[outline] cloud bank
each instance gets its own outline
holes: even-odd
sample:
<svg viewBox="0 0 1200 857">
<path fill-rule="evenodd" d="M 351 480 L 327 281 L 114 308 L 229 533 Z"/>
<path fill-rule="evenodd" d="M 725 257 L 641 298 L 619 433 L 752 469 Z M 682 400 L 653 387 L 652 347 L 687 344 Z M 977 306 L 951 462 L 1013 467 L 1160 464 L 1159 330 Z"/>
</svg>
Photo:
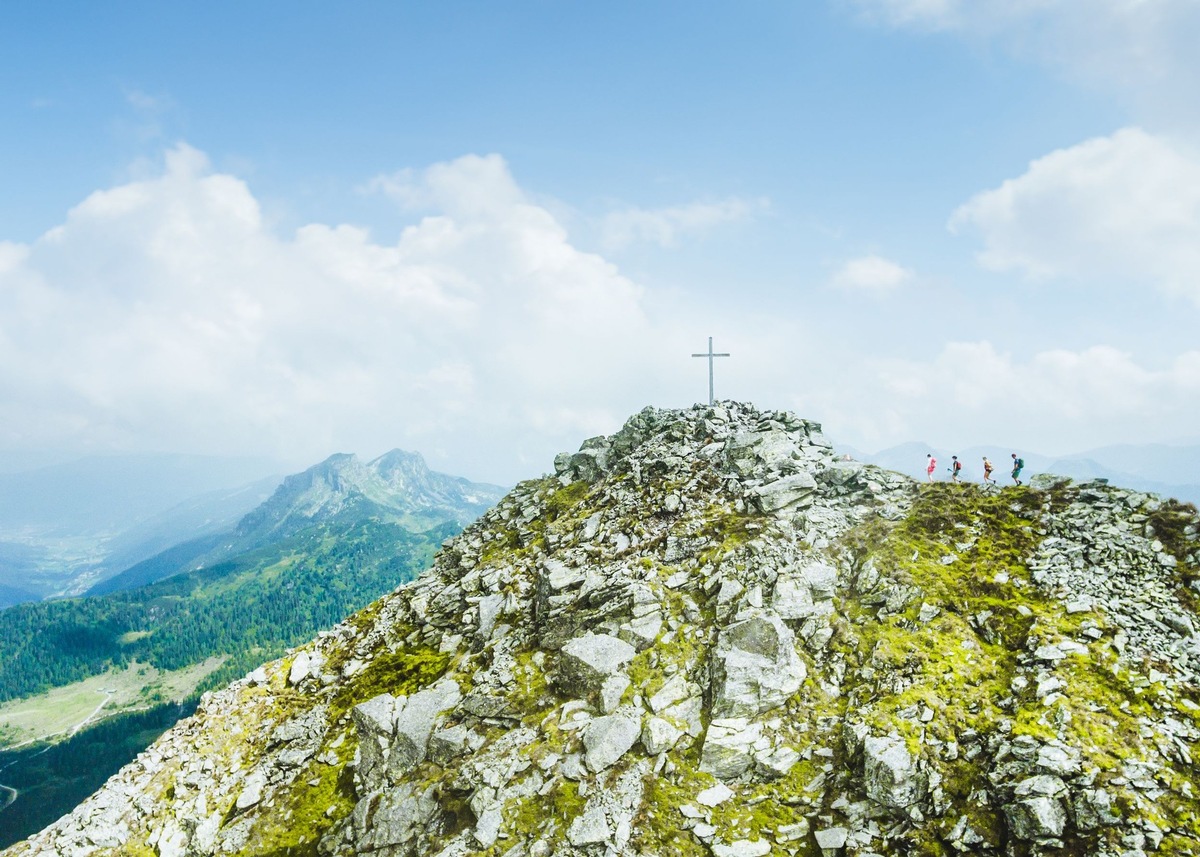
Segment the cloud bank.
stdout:
<svg viewBox="0 0 1200 857">
<path fill-rule="evenodd" d="M 1194 48 L 1194 36 L 1200 26 L 1200 6 L 1190 0 L 939 0 L 850 0 L 850 4 L 868 19 L 891 26 L 952 33 L 997 42 L 1018 56 L 1024 56 L 1098 85 L 1120 89 L 1140 97 L 1149 97 L 1149 87 L 1166 88 L 1172 100 L 1188 99 L 1200 74 L 1200 61 Z"/>
<path fill-rule="evenodd" d="M 837 315 L 838 290 L 814 288 L 796 319 L 762 311 L 738 293 L 685 302 L 649 292 L 603 257 L 576 247 L 561 222 L 520 187 L 502 157 L 473 155 L 372 181 L 402 207 L 395 236 L 384 240 L 355 225 L 311 223 L 283 236 L 271 230 L 245 181 L 213 170 L 202 153 L 178 144 L 155 173 L 90 195 L 32 244 L 0 242 L 0 450 L 122 450 L 274 455 L 302 467 L 338 450 L 373 454 L 396 445 L 423 451 L 435 465 L 476 478 L 508 482 L 544 471 L 555 453 L 613 429 L 644 405 L 682 406 L 706 394 L 704 366 L 689 357 L 711 335 L 735 357 L 718 367 L 718 395 L 749 399 L 765 407 L 792 407 L 849 443 L 887 445 L 909 437 L 951 441 L 988 435 L 1033 448 L 1050 449 L 1190 433 L 1200 402 L 1200 353 L 1181 354 L 1170 366 L 1151 368 L 1108 346 L 1013 356 L 986 342 L 929 344 L 927 356 L 895 359 L 870 325 L 903 326 L 904 302 Z M 958 224 L 984 232 L 992 264 L 1059 272 L 1092 263 L 1086 218 L 1106 216 L 1087 180 L 1093 161 L 1116 164 L 1103 175 L 1121 176 L 1129 154 L 1160 143 L 1131 133 L 1061 157 L 964 205 Z M 912 272 L 881 256 L 850 260 L 838 274 L 845 289 L 888 292 L 909 282 Z M 1079 234 L 1040 244 L 1043 184 L 1064 197 L 1063 183 L 1079 190 L 1071 211 Z M 1161 180 L 1182 195 L 1179 212 L 1193 211 L 1177 171 Z M 1147 239 L 1162 243 L 1171 223 L 1154 221 Z M 1138 260 L 1136 243 L 1118 251 Z"/>
<path fill-rule="evenodd" d="M 527 200 L 499 156 L 467 156 L 390 182 L 394 192 L 437 209 L 403 229 L 395 242 L 380 242 L 357 226 L 310 224 L 283 238 L 266 228 L 258 203 L 243 180 L 212 171 L 202 153 L 182 144 L 167 153 L 161 174 L 92 194 L 32 245 L 0 243 L 0 444 L 7 447 L 180 448 L 211 452 L 256 451 L 306 462 L 346 447 L 360 451 L 406 443 L 428 449 L 501 427 L 534 426 L 557 434 L 584 435 L 615 419 L 597 402 L 624 404 L 621 385 L 634 376 L 647 351 L 641 289 L 602 258 L 576 249 L 551 213 Z M 483 469 L 488 450 L 469 463 Z"/>
</svg>

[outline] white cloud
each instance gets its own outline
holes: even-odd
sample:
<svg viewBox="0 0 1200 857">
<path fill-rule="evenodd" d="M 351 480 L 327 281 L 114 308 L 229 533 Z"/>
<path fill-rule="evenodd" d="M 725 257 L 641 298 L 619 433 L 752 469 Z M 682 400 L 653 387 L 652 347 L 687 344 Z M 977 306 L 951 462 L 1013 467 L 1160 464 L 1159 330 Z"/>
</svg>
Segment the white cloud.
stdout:
<svg viewBox="0 0 1200 857">
<path fill-rule="evenodd" d="M 1200 80 L 1200 61 L 1195 46 L 1200 27 L 1200 5 L 1191 0 L 952 0 L 848 0 L 870 20 L 899 27 L 956 33 L 968 38 L 995 41 L 1013 53 L 1061 69 L 1078 78 L 1131 93 L 1140 101 L 1166 101 L 1195 115 L 1193 94 Z"/>
<path fill-rule="evenodd" d="M 340 448 L 367 453 L 394 445 L 424 448 L 436 443 L 477 474 L 513 479 L 511 460 L 532 443 L 544 465 L 566 437 L 593 431 L 608 413 L 608 429 L 647 398 L 630 382 L 642 379 L 650 348 L 640 288 L 602 258 L 576 249 L 551 213 L 528 200 L 499 156 L 461 158 L 406 175 L 402 193 L 431 209 L 388 243 L 358 227 L 313 223 L 286 237 L 271 233 L 248 186 L 235 176 L 214 172 L 202 153 L 182 144 L 170 151 L 157 174 L 89 195 L 57 226 L 29 245 L 0 242 L 0 418 L 9 447 L 146 448 L 278 453 L 297 461 L 314 460 Z M 530 437 L 530 423 L 556 435 Z"/>
<path fill-rule="evenodd" d="M 833 276 L 831 282 L 837 287 L 850 291 L 869 292 L 877 294 L 889 293 L 912 280 L 914 276 L 912 271 L 886 258 L 873 254 L 850 260 L 843 264 Z"/>
<path fill-rule="evenodd" d="M 638 242 L 653 243 L 665 248 L 675 248 L 684 236 L 703 232 L 719 225 L 748 219 L 770 207 L 767 199 L 745 199 L 733 197 L 717 202 L 696 202 L 684 205 L 654 209 L 630 208 L 609 213 L 602 222 L 602 242 L 608 249 L 619 249 Z"/>
<path fill-rule="evenodd" d="M 1200 301 L 1200 157 L 1178 142 L 1129 127 L 1107 137 L 1093 139 L 1034 160 L 1023 175 L 973 197 L 956 211 L 950 221 L 951 230 L 977 229 L 984 242 L 980 263 L 994 270 L 1017 270 L 1036 278 L 1063 276 L 1110 281 L 1113 277 L 1135 285 L 1149 281 Z"/>
</svg>

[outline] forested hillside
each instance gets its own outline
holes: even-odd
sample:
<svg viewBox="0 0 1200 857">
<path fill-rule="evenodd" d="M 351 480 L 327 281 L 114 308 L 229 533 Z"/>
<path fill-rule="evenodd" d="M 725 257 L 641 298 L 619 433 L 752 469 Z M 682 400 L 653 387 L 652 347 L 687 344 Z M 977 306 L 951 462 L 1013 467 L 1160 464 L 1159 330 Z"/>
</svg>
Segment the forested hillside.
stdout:
<svg viewBox="0 0 1200 857">
<path fill-rule="evenodd" d="M 0 848 L 4 848 L 31 832 L 39 830 L 62 815 L 95 790 L 114 772 L 126 764 L 174 723 L 194 710 L 196 704 L 194 700 L 185 703 L 164 703 L 145 710 L 110 719 L 77 734 L 58 744 L 0 752 L 0 778 L 6 787 L 18 793 L 20 797 L 4 809 L 0 826 Z M 7 796 L 0 796 L 1 805 Z"/>
<path fill-rule="evenodd" d="M 221 653 L 230 657 L 214 681 L 239 674 L 345 617 L 416 574 L 428 564 L 439 543 L 459 529 L 450 523 L 423 533 L 412 533 L 395 524 L 369 520 L 350 524 L 318 524 L 282 541 L 208 568 L 176 576 L 142 588 L 95 597 L 23 604 L 0 612 L 0 701 L 22 697 L 78 680 L 136 660 L 166 670 L 178 669 Z"/>
</svg>

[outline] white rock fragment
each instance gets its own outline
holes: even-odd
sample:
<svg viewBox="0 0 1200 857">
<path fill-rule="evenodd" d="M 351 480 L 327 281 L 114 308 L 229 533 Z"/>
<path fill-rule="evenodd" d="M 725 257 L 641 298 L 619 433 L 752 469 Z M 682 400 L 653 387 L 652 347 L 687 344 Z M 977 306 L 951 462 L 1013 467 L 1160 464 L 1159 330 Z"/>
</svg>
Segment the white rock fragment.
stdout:
<svg viewBox="0 0 1200 857">
<path fill-rule="evenodd" d="M 717 783 L 717 784 L 700 792 L 697 796 L 695 800 L 703 806 L 714 807 L 728 800 L 734 796 L 734 792 L 723 783 Z"/>
</svg>

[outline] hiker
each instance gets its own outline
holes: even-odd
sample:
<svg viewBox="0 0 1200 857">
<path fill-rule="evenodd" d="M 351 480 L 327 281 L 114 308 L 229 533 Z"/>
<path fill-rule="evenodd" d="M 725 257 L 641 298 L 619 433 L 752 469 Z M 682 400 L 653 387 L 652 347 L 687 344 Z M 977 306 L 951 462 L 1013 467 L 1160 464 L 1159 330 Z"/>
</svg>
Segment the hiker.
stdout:
<svg viewBox="0 0 1200 857">
<path fill-rule="evenodd" d="M 929 482 L 933 482 L 933 474 L 935 470 L 937 462 L 932 454 L 927 454 L 927 477 Z"/>
<path fill-rule="evenodd" d="M 1018 457 L 1016 453 L 1012 453 L 1013 465 L 1012 473 L 1011 475 L 1015 485 L 1019 486 L 1023 484 L 1019 477 L 1025 465 L 1023 459 Z"/>
<path fill-rule="evenodd" d="M 952 465 L 950 469 L 953 482 L 957 483 L 962 468 L 962 464 L 958 459 L 956 455 L 952 455 Z"/>
<path fill-rule="evenodd" d="M 989 484 L 996 485 L 995 480 L 990 476 L 994 468 L 988 457 L 986 455 L 982 457 L 984 474 L 983 479 L 985 484 Z"/>
</svg>

